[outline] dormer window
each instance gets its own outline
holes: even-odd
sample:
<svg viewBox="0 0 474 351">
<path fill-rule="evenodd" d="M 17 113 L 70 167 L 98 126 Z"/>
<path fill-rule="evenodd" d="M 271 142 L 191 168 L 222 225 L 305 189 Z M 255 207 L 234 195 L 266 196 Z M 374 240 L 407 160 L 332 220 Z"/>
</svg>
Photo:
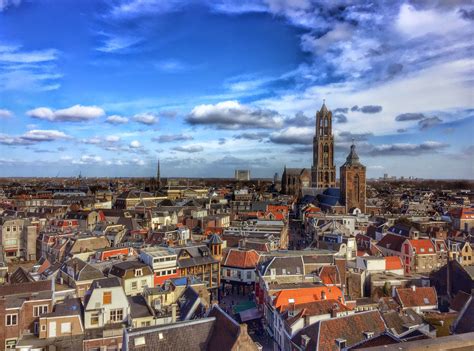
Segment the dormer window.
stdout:
<svg viewBox="0 0 474 351">
<path fill-rule="evenodd" d="M 338 338 L 334 341 L 336 341 L 336 345 L 338 346 L 339 350 L 341 350 L 345 348 L 346 346 L 346 339 Z"/>
<path fill-rule="evenodd" d="M 369 339 L 373 337 L 374 336 L 374 332 L 372 331 L 367 331 L 363 333 L 365 334 L 364 335 L 366 339 Z"/>
<path fill-rule="evenodd" d="M 143 271 L 140 267 L 140 269 L 135 269 L 135 276 L 143 276 Z"/>
</svg>

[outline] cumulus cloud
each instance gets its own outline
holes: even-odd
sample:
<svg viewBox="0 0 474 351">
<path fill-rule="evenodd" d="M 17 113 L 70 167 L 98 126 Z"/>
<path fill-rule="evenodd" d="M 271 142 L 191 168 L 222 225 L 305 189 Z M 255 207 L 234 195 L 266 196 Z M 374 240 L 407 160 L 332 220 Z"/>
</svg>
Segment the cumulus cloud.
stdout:
<svg viewBox="0 0 474 351">
<path fill-rule="evenodd" d="M 166 135 L 161 135 L 157 137 L 152 138 L 152 140 L 160 143 L 164 143 L 180 141 L 184 141 L 193 140 L 193 137 L 189 135 L 181 134 L 168 134 Z"/>
<path fill-rule="evenodd" d="M 43 142 L 49 142 L 58 140 L 69 139 L 70 137 L 63 132 L 56 130 L 41 130 L 36 129 L 28 131 L 22 135 L 18 136 L 13 136 L 5 134 L 0 134 L 0 144 L 7 145 L 26 145 L 38 143 Z"/>
<path fill-rule="evenodd" d="M 303 112 L 299 111 L 293 118 L 288 118 L 285 120 L 285 124 L 289 126 L 296 126 L 300 127 L 305 126 L 314 126 L 315 124 L 315 118 L 313 118 L 306 116 Z"/>
<path fill-rule="evenodd" d="M 314 134 L 314 129 L 307 127 L 289 127 L 281 131 L 272 133 L 270 136 L 270 141 L 277 144 L 289 144 L 287 145 L 296 144 L 311 144 Z"/>
<path fill-rule="evenodd" d="M 91 164 L 102 164 L 104 161 L 102 157 L 101 156 L 93 155 L 83 155 L 78 159 L 73 159 L 72 162 L 74 164 L 84 165 Z"/>
<path fill-rule="evenodd" d="M 202 146 L 198 145 L 188 145 L 184 146 L 178 146 L 171 149 L 173 150 L 186 153 L 195 153 L 203 151 L 204 149 Z"/>
<path fill-rule="evenodd" d="M 0 109 L 0 118 L 9 118 L 13 116 L 13 113 L 10 111 L 6 109 Z"/>
<path fill-rule="evenodd" d="M 130 145 L 130 148 L 135 149 L 141 148 L 141 146 L 142 146 L 140 142 L 136 140 L 134 140 L 130 143 L 129 147 Z"/>
<path fill-rule="evenodd" d="M 346 115 L 342 113 L 338 113 L 332 116 L 334 117 L 334 118 L 337 123 L 347 123 L 348 120 Z"/>
<path fill-rule="evenodd" d="M 256 140 L 261 141 L 266 138 L 271 134 L 267 132 L 246 132 L 235 135 L 234 134 L 234 139 L 235 139 Z"/>
<path fill-rule="evenodd" d="M 330 46 L 337 42 L 345 41 L 351 39 L 354 31 L 354 29 L 350 24 L 346 23 L 337 23 L 334 27 L 323 35 L 317 38 L 312 33 L 304 34 L 301 39 L 301 43 L 303 50 L 320 54 L 326 52 Z"/>
<path fill-rule="evenodd" d="M 144 113 L 140 114 L 137 114 L 133 116 L 133 120 L 139 123 L 147 125 L 152 125 L 158 122 L 159 120 L 158 116 L 156 114 L 152 113 Z"/>
<path fill-rule="evenodd" d="M 128 118 L 118 115 L 112 115 L 108 117 L 107 116 L 106 122 L 110 124 L 118 125 L 119 124 L 124 124 L 128 122 Z"/>
<path fill-rule="evenodd" d="M 372 150 L 369 153 L 370 155 L 375 156 L 417 156 L 421 154 L 436 153 L 444 149 L 449 146 L 448 144 L 435 141 L 427 141 L 420 144 L 401 143 L 393 144 L 386 144 L 374 146 Z"/>
<path fill-rule="evenodd" d="M 186 118 L 187 122 L 192 125 L 201 125 L 214 127 L 220 129 L 250 129 L 257 128 L 272 129 L 281 127 L 283 124 L 283 119 L 276 111 L 261 109 L 254 107 L 243 105 L 236 101 L 226 101 L 215 104 L 201 105 L 196 106 Z"/>
<path fill-rule="evenodd" d="M 349 108 L 337 108 L 333 110 L 333 113 L 340 113 L 347 114 L 349 112 Z"/>
<path fill-rule="evenodd" d="M 396 116 L 395 119 L 397 121 L 415 121 L 420 120 L 425 118 L 425 115 L 421 113 L 404 113 Z"/>
<path fill-rule="evenodd" d="M 423 119 L 418 122 L 418 126 L 419 126 L 421 130 L 425 130 L 430 128 L 438 124 L 442 123 L 442 121 L 439 117 L 435 116 L 434 117 L 430 117 Z"/>
<path fill-rule="evenodd" d="M 27 113 L 28 116 L 39 119 L 58 122 L 76 122 L 89 121 L 98 118 L 106 114 L 102 108 L 95 106 L 84 106 L 78 104 L 65 109 L 53 110 L 47 107 L 41 107 L 30 110 Z"/>
</svg>

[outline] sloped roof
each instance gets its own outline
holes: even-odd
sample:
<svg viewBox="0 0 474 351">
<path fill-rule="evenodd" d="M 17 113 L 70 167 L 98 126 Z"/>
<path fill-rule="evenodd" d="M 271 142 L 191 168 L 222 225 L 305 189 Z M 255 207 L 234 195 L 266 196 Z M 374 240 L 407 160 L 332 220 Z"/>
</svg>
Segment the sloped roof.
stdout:
<svg viewBox="0 0 474 351">
<path fill-rule="evenodd" d="M 231 350 L 237 341 L 240 334 L 241 329 L 239 324 L 234 320 L 219 307 L 215 305 L 212 308 L 207 317 L 212 317 L 216 318 L 215 328 L 214 329 L 209 340 L 208 350 Z"/>
<path fill-rule="evenodd" d="M 388 233 L 377 243 L 377 246 L 382 247 L 386 249 L 390 249 L 391 250 L 400 252 L 402 247 L 403 242 L 407 239 L 406 238 L 402 236 Z"/>
<path fill-rule="evenodd" d="M 346 340 L 346 348 L 358 343 L 366 338 L 363 332 L 372 332 L 376 335 L 385 331 L 385 325 L 383 319 L 378 311 L 368 311 L 347 316 L 325 320 L 312 324 L 298 332 L 291 340 L 297 345 L 301 345 L 302 338 L 303 334 L 307 336 L 311 339 L 304 350 L 340 351 L 336 341 L 338 339 Z"/>
<path fill-rule="evenodd" d="M 416 254 L 433 254 L 435 253 L 435 249 L 433 244 L 431 240 L 427 239 L 412 239 L 414 240 L 409 240 L 410 243 L 415 250 Z"/>
<path fill-rule="evenodd" d="M 327 285 L 336 285 L 341 284 L 341 281 L 339 271 L 337 266 L 333 265 L 331 266 L 324 266 L 320 269 L 319 276 L 322 282 Z"/>
<path fill-rule="evenodd" d="M 403 269 L 403 265 L 400 257 L 396 256 L 388 256 L 386 257 L 385 258 L 385 269 L 388 270 L 394 270 Z"/>
<path fill-rule="evenodd" d="M 399 300 L 403 307 L 420 307 L 433 305 L 437 306 L 437 296 L 436 291 L 434 287 L 415 287 L 413 288 L 396 288 L 397 296 Z"/>
<path fill-rule="evenodd" d="M 244 250 L 235 249 L 231 249 L 228 253 L 222 265 L 231 267 L 240 268 L 256 268 L 260 257 L 260 256 L 254 249 L 244 251 Z"/>
<path fill-rule="evenodd" d="M 289 305 L 293 304 L 296 306 L 301 304 L 308 303 L 321 300 L 324 300 L 323 296 L 324 294 L 326 299 L 334 299 L 336 300 L 343 299 L 343 295 L 341 290 L 337 287 L 315 286 L 317 287 L 303 288 L 282 290 L 276 293 L 273 302 L 274 307 L 284 311 Z"/>
</svg>

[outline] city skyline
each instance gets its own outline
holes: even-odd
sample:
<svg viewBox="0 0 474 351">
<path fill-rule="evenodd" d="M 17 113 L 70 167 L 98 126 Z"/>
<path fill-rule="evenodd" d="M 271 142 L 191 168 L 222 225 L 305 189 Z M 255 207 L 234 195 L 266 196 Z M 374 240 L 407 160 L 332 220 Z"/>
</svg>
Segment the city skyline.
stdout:
<svg viewBox="0 0 474 351">
<path fill-rule="evenodd" d="M 314 4 L 305 0 L 289 3 L 276 1 L 248 2 L 212 1 L 116 1 L 72 2 L 2 0 L 0 4 L 0 176 L 77 176 L 154 176 L 159 157 L 162 177 L 233 177 L 235 169 L 250 169 L 252 176 L 270 178 L 285 167 L 311 167 L 315 115 L 324 101 L 332 112 L 337 175 L 354 139 L 360 156 L 367 167 L 367 178 L 381 177 L 385 174 L 429 178 L 472 179 L 474 109 L 472 59 L 473 12 L 467 3 L 395 2 L 377 5 L 331 1 Z"/>
</svg>

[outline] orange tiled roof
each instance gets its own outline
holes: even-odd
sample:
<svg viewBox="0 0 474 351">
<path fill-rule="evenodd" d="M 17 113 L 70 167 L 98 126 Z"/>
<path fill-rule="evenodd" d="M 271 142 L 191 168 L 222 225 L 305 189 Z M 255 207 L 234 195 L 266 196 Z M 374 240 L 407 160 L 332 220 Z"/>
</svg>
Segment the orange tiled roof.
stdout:
<svg viewBox="0 0 474 351">
<path fill-rule="evenodd" d="M 415 250 L 416 254 L 433 254 L 435 253 L 435 249 L 433 243 L 428 239 L 412 239 L 414 240 L 409 240 L 410 243 Z"/>
<path fill-rule="evenodd" d="M 231 249 L 228 253 L 224 262 L 223 265 L 232 267 L 241 268 L 254 268 L 257 266 L 260 256 L 254 249 L 246 251 L 235 249 Z"/>
<path fill-rule="evenodd" d="M 397 288 L 396 290 L 398 298 L 401 303 L 403 307 L 411 307 L 437 305 L 437 295 L 434 287 L 415 287 L 414 289 L 410 288 Z"/>
<path fill-rule="evenodd" d="M 338 266 L 323 266 L 319 272 L 319 276 L 322 281 L 325 285 L 336 285 L 341 283 L 340 278 L 339 271 L 337 267 Z"/>
<path fill-rule="evenodd" d="M 334 286 L 330 287 L 322 286 L 317 286 L 319 287 L 304 288 L 283 290 L 276 293 L 274 298 L 273 305 L 277 308 L 282 309 L 286 309 L 290 304 L 290 299 L 294 300 L 295 306 L 316 301 L 323 300 L 323 292 L 326 299 L 339 299 L 343 300 L 343 295 L 340 289 Z"/>
<path fill-rule="evenodd" d="M 403 267 L 400 257 L 396 256 L 387 256 L 389 257 L 385 257 L 385 269 L 388 270 L 393 270 L 402 269 Z"/>
</svg>

